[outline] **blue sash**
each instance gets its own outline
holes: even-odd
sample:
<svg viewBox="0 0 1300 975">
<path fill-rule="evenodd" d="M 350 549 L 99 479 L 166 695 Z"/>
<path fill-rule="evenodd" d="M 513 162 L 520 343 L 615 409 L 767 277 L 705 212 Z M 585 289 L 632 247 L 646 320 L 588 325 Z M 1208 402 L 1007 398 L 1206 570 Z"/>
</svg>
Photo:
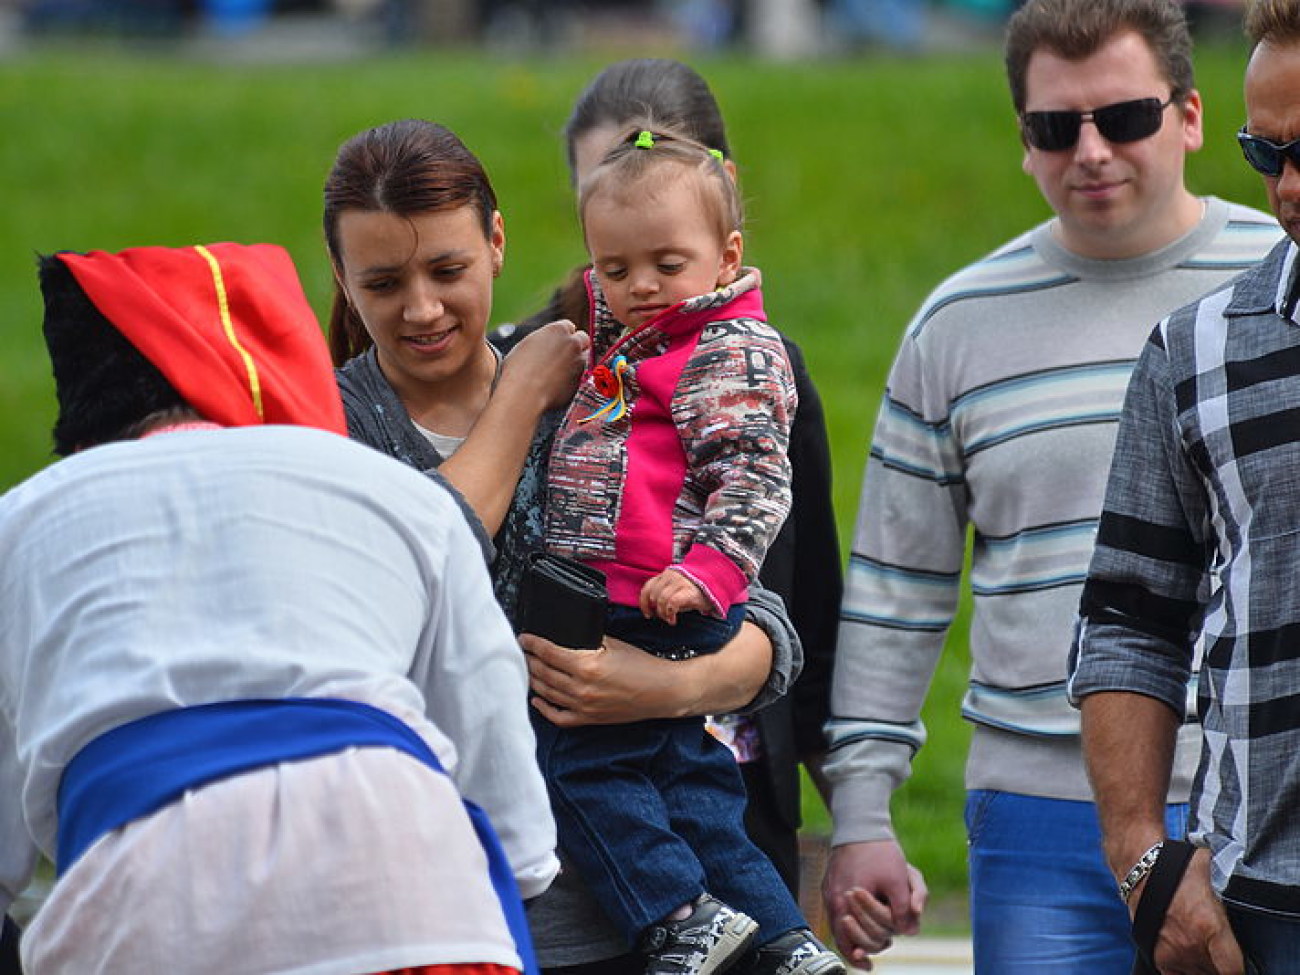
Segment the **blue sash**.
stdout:
<svg viewBox="0 0 1300 975">
<path fill-rule="evenodd" d="M 98 837 L 163 808 L 188 791 L 214 781 L 272 765 L 326 755 L 354 747 L 390 747 L 408 754 L 440 773 L 446 774 L 435 753 L 413 729 L 387 712 L 367 705 L 338 699 L 289 699 L 226 702 L 164 711 L 120 726 L 92 740 L 68 763 L 60 783 L 58 802 L 57 871 L 62 875 Z M 522 902 L 509 864 L 486 814 L 476 804 L 462 800 L 488 859 L 491 879 L 528 975 L 538 973 Z"/>
</svg>

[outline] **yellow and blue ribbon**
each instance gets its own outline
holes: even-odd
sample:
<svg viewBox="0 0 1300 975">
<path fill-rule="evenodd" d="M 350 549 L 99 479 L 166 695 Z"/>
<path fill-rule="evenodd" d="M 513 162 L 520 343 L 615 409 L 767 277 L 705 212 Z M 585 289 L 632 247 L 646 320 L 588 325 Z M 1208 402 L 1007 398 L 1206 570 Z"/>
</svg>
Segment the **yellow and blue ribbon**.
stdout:
<svg viewBox="0 0 1300 975">
<path fill-rule="evenodd" d="M 593 371 L 593 384 L 598 394 L 604 397 L 604 402 L 593 412 L 578 422 L 585 423 L 598 419 L 613 423 L 625 416 L 627 412 L 624 377 L 632 368 L 623 354 L 614 358 L 608 366 L 600 364 Z"/>
</svg>

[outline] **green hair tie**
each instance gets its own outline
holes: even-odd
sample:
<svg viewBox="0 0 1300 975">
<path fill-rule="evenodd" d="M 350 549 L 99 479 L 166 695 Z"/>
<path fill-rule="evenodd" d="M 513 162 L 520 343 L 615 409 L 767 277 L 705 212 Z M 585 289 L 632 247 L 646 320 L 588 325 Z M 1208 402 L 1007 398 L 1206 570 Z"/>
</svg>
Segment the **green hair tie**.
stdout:
<svg viewBox="0 0 1300 975">
<path fill-rule="evenodd" d="M 635 141 L 634 146 L 639 149 L 650 149 L 654 147 L 655 141 L 653 134 L 647 130 L 642 130 L 638 135 Z"/>
<path fill-rule="evenodd" d="M 707 149 L 708 153 L 720 163 L 724 163 L 725 159 L 723 152 L 716 149 Z"/>
</svg>

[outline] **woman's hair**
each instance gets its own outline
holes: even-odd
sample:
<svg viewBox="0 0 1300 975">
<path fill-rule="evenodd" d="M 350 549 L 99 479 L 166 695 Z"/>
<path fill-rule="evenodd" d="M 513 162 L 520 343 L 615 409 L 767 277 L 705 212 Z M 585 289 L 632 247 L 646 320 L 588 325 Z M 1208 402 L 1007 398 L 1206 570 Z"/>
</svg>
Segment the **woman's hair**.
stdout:
<svg viewBox="0 0 1300 975">
<path fill-rule="evenodd" d="M 692 182 L 702 210 L 713 221 L 721 241 L 743 227 L 743 211 L 739 190 L 724 166 L 721 152 L 691 139 L 686 135 L 643 120 L 621 137 L 579 188 L 579 213 L 584 222 L 588 204 L 595 196 L 606 195 L 621 201 L 641 201 L 678 182 L 686 172 L 698 176 Z"/>
<path fill-rule="evenodd" d="M 608 125 L 621 130 L 639 119 L 654 118 L 658 123 L 730 158 L 731 153 L 720 108 L 705 80 L 689 66 L 672 59 L 629 59 L 609 65 L 593 78 L 578 97 L 563 130 L 570 173 L 575 169 L 575 142 L 594 129 Z"/>
<path fill-rule="evenodd" d="M 1039 51 L 1049 51 L 1067 60 L 1081 60 L 1090 56 L 1118 34 L 1129 30 L 1140 35 L 1152 52 L 1163 76 L 1171 86 L 1173 97 L 1180 102 L 1195 86 L 1192 58 L 1192 40 L 1182 5 L 1176 0 L 1028 0 L 1012 15 L 1007 27 L 1004 59 L 1015 110 L 1023 113 L 1027 101 L 1026 80 L 1028 66 L 1033 54 Z"/>
<path fill-rule="evenodd" d="M 477 210 L 485 237 L 490 237 L 497 204 L 496 196 L 482 164 L 452 131 L 437 123 L 414 119 L 397 121 L 361 132 L 342 145 L 324 185 L 323 225 L 327 249 L 338 274 L 343 268 L 338 226 L 341 214 L 350 210 L 390 213 L 407 218 L 471 206 Z M 329 346 L 334 365 L 341 365 L 373 344 L 362 322 L 350 305 L 336 275 L 335 291 L 329 326 Z"/>
<path fill-rule="evenodd" d="M 1253 47 L 1267 41 L 1274 44 L 1293 44 L 1300 40 L 1300 4 L 1293 0 L 1255 0 L 1248 5 L 1244 20 L 1244 31 Z"/>
</svg>

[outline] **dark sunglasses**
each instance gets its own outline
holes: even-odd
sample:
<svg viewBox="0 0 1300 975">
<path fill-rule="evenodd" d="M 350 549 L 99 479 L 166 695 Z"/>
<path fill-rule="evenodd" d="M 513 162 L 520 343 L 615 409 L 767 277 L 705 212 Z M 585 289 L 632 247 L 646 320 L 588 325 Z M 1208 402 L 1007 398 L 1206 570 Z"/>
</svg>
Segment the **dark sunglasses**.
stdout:
<svg viewBox="0 0 1300 975">
<path fill-rule="evenodd" d="M 1091 120 L 1104 138 L 1113 143 L 1131 143 L 1150 137 L 1162 127 L 1164 109 L 1174 102 L 1176 96 L 1172 95 L 1165 101 L 1152 97 L 1116 103 L 1085 112 L 1073 111 L 1048 111 L 1026 112 L 1021 115 L 1022 130 L 1026 141 L 1031 147 L 1045 151 L 1061 151 L 1076 146 L 1084 120 Z"/>
<path fill-rule="evenodd" d="M 1286 160 L 1290 159 L 1293 165 L 1300 169 L 1300 138 L 1284 144 L 1278 144 L 1260 137 L 1248 134 L 1244 126 L 1236 135 L 1247 162 L 1258 172 L 1267 177 L 1277 177 L 1282 174 Z"/>
</svg>

